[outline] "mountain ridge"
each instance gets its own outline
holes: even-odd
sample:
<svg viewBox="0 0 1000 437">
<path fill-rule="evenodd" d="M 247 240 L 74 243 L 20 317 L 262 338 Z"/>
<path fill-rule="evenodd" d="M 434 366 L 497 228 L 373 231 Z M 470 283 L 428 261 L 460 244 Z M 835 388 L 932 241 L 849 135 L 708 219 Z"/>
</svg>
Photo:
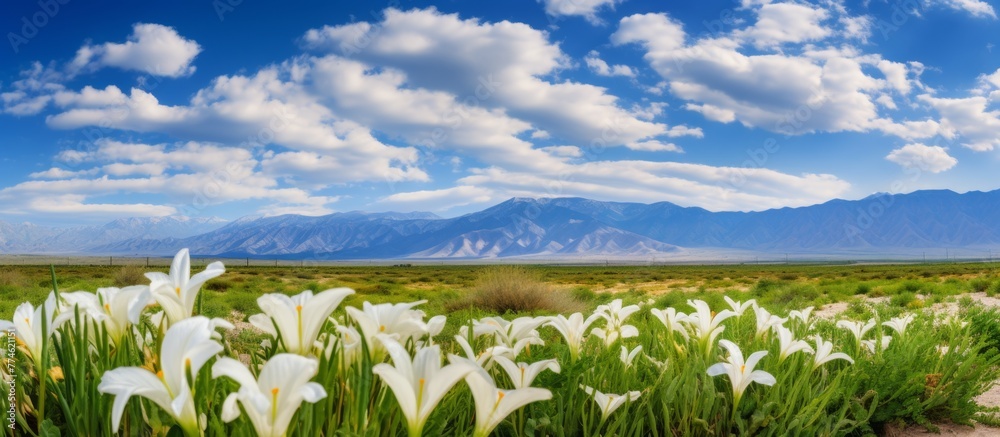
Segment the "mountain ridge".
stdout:
<svg viewBox="0 0 1000 437">
<path fill-rule="evenodd" d="M 94 244 L 77 246 L 80 253 L 126 255 L 168 255 L 183 247 L 207 256 L 337 259 L 480 259 L 531 257 L 581 258 L 595 256 L 622 257 L 677 256 L 691 250 L 711 249 L 768 253 L 847 253 L 891 251 L 913 252 L 931 248 L 1000 248 L 1000 191 L 956 193 L 950 190 L 926 190 L 903 194 L 878 193 L 859 200 L 835 199 L 815 205 L 745 212 L 735 211 L 714 212 L 698 207 L 684 207 L 668 202 L 650 203 L 608 202 L 576 197 L 550 198 L 513 198 L 482 210 L 449 219 L 429 213 L 372 213 L 353 211 L 314 217 L 295 215 L 243 218 L 223 223 L 211 223 L 215 227 L 200 233 L 167 232 L 162 225 L 158 236 L 136 232 L 152 219 L 129 227 L 134 219 L 115 220 Z M 10 253 L 12 247 L 30 253 L 34 248 L 58 246 L 58 242 L 78 243 L 68 236 L 79 235 L 81 230 L 59 232 L 44 228 L 11 225 L 0 221 L 0 250 Z M 35 234 L 36 244 L 11 244 L 24 239 L 26 234 Z M 98 226 L 86 229 L 93 234 Z M 62 253 L 73 249 L 61 246 Z"/>
</svg>

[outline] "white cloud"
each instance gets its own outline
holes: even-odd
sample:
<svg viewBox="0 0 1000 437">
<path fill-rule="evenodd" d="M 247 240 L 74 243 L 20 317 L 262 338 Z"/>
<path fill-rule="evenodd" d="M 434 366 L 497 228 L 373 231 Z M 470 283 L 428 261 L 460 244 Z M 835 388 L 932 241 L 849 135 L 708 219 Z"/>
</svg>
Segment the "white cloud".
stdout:
<svg viewBox="0 0 1000 437">
<path fill-rule="evenodd" d="M 28 178 L 37 179 L 64 179 L 82 176 L 92 175 L 97 173 L 98 169 L 84 170 L 69 170 L 57 167 L 53 167 L 44 171 L 31 173 Z"/>
<path fill-rule="evenodd" d="M 937 98 L 925 94 L 918 97 L 922 101 L 932 106 L 941 116 L 940 122 L 942 134 L 948 138 L 958 138 L 962 145 L 976 151 L 989 151 L 1000 146 L 1000 110 L 989 109 L 991 103 L 987 97 L 979 96 L 973 96 L 965 98 Z"/>
<path fill-rule="evenodd" d="M 996 14 L 994 8 L 988 3 L 981 0 L 925 0 L 925 3 L 933 5 L 940 5 L 955 10 L 966 12 L 976 17 L 985 17 L 996 18 Z"/>
<path fill-rule="evenodd" d="M 554 146 L 544 147 L 539 149 L 554 156 L 574 158 L 578 158 L 583 156 L 583 151 L 579 147 L 575 146 L 562 145 L 560 146 Z"/>
<path fill-rule="evenodd" d="M 195 71 L 195 67 L 191 65 L 194 59 L 202 50 L 198 43 L 180 36 L 172 27 L 155 24 L 138 23 L 133 26 L 133 32 L 125 43 L 106 43 L 98 45 L 85 45 L 78 50 L 75 58 L 70 65 L 73 70 L 91 70 L 107 67 L 113 67 L 142 72 L 157 76 L 177 77 L 189 75 Z"/>
<path fill-rule="evenodd" d="M 526 173 L 510 171 L 496 167 L 474 171 L 473 175 L 460 179 L 458 185 L 491 189 L 495 198 L 576 196 L 602 200 L 647 202 L 668 201 L 684 206 L 698 206 L 713 210 L 761 210 L 778 207 L 810 205 L 843 195 L 850 187 L 849 183 L 827 174 L 791 175 L 767 169 L 752 167 L 716 167 L 698 164 L 669 162 L 631 161 L 598 161 L 565 166 L 556 171 L 545 173 Z"/>
<path fill-rule="evenodd" d="M 685 32 L 681 23 L 664 14 L 655 13 L 634 15 L 623 18 L 610 40 L 617 45 L 637 43 L 644 47 L 646 60 L 665 79 L 671 94 L 686 101 L 684 108 L 701 114 L 708 119 L 724 123 L 737 122 L 747 126 L 788 134 L 849 131 L 864 132 L 893 126 L 879 112 L 875 99 L 889 88 L 905 95 L 914 87 L 922 87 L 918 79 L 922 65 L 909 65 L 885 61 L 878 55 L 861 54 L 851 46 L 825 47 L 804 43 L 824 40 L 833 35 L 823 22 L 833 16 L 830 11 L 797 4 L 749 4 L 745 6 L 758 7 L 759 20 L 751 26 L 731 32 L 691 39 Z M 867 72 L 874 67 L 881 68 L 886 79 L 872 77 Z M 747 54 L 743 44 L 751 44 L 765 52 Z"/>
<path fill-rule="evenodd" d="M 842 32 L 844 37 L 861 41 L 866 43 L 871 35 L 871 31 L 875 21 L 871 16 L 844 16 L 839 19 L 839 23 L 843 28 Z"/>
<path fill-rule="evenodd" d="M 0 189 L 0 212 L 10 214 L 36 213 L 41 214 L 77 213 L 113 217 L 128 214 L 141 216 L 174 214 L 179 211 L 236 201 L 261 200 L 272 202 L 268 208 L 321 208 L 336 201 L 337 197 L 317 196 L 301 188 L 282 187 L 276 179 L 261 172 L 258 159 L 247 149 L 191 142 L 171 145 L 161 144 L 156 145 L 100 140 L 92 150 L 68 150 L 56 156 L 79 170 L 51 169 L 31 175 L 36 179 Z M 101 199 L 123 194 L 143 194 L 149 197 L 162 197 L 162 205 L 101 203 Z"/>
<path fill-rule="evenodd" d="M 593 24 L 602 24 L 601 20 L 597 16 L 598 10 L 605 8 L 612 9 L 616 3 L 619 3 L 625 0 L 538 0 L 545 4 L 545 10 L 548 15 L 556 17 L 561 16 L 579 16 L 583 17 Z"/>
<path fill-rule="evenodd" d="M 378 200 L 375 205 L 408 211 L 444 211 L 458 207 L 475 204 L 482 204 L 494 201 L 499 199 L 492 190 L 474 185 L 460 185 L 455 187 L 433 190 L 426 190 L 398 193 L 390 195 Z"/>
<path fill-rule="evenodd" d="M 639 151 L 650 151 L 657 152 L 661 151 L 682 152 L 682 149 L 676 145 L 671 143 L 665 143 L 658 141 L 641 141 L 626 145 L 629 149 Z"/>
<path fill-rule="evenodd" d="M 905 168 L 914 168 L 933 173 L 939 173 L 950 169 L 956 165 L 958 161 L 947 153 L 947 149 L 939 146 L 928 146 L 921 144 L 916 143 L 906 145 L 898 149 L 891 151 L 886 157 L 887 160 L 894 162 Z"/>
<path fill-rule="evenodd" d="M 787 3 L 764 4 L 757 10 L 758 20 L 753 26 L 743 31 L 736 33 L 737 38 L 745 37 L 752 41 L 753 45 L 759 48 L 775 47 L 787 43 L 799 43 L 823 39 L 831 34 L 830 28 L 821 23 L 829 17 L 829 12 L 824 9 L 801 4 Z"/>
<path fill-rule="evenodd" d="M 911 85 L 908 76 L 908 69 L 906 64 L 884 60 L 880 60 L 876 65 L 881 72 L 885 75 L 887 81 L 891 87 L 903 95 L 908 95 L 911 89 Z"/>
<path fill-rule="evenodd" d="M 617 76 L 634 77 L 635 73 L 631 68 L 625 65 L 616 65 L 610 66 L 603 60 L 599 58 L 600 54 L 596 51 L 590 51 L 584 59 L 585 62 L 590 69 L 596 74 L 602 76 Z"/>
<path fill-rule="evenodd" d="M 297 152 L 308 152 L 322 157 L 327 168 L 337 161 L 339 168 L 354 167 L 351 172 L 328 176 L 331 183 L 396 180 L 399 176 L 416 180 L 426 180 L 427 175 L 416 167 L 418 156 L 416 148 L 389 146 L 375 139 L 369 128 L 339 117 L 318 101 L 313 90 L 301 82 L 301 68 L 312 70 L 310 65 L 287 64 L 283 66 L 266 68 L 251 76 L 221 76 L 212 85 L 196 93 L 187 106 L 163 106 L 154 95 L 136 88 L 127 95 L 114 86 L 99 90 L 87 87 L 79 92 L 66 91 L 56 94 L 57 104 L 67 109 L 63 112 L 47 117 L 47 125 L 60 129 L 73 129 L 89 126 L 144 132 L 166 133 L 176 138 L 235 144 L 243 144 L 245 148 L 258 148 L 270 144 L 280 144 Z M 302 161 L 285 156 L 271 161 L 270 169 L 295 177 L 296 170 L 301 170 L 303 177 L 311 168 Z M 365 75 L 364 69 L 355 72 L 358 78 Z M 297 169 L 295 163 L 300 163 L 305 166 Z"/>
<path fill-rule="evenodd" d="M 28 210 L 36 213 L 70 215 L 91 215 L 117 217 L 153 217 L 173 215 L 179 213 L 176 209 L 169 206 L 139 203 L 124 204 L 120 203 L 84 203 L 85 196 L 69 194 L 55 194 L 49 196 L 29 200 L 27 206 Z M 3 211 L 9 213 L 13 211 Z"/>
<path fill-rule="evenodd" d="M 433 9 L 404 11 L 387 9 L 383 20 L 375 25 L 364 22 L 309 30 L 303 38 L 308 48 L 351 58 L 374 68 L 390 69 L 403 75 L 410 88 L 448 92 L 462 102 L 474 102 L 477 108 L 501 111 L 509 117 L 528 123 L 531 128 L 542 130 L 563 141 L 584 144 L 596 142 L 611 146 L 654 138 L 668 130 L 667 126 L 639 119 L 620 106 L 616 97 L 603 88 L 579 82 L 551 80 L 552 75 L 573 65 L 556 43 L 550 42 L 548 34 L 521 23 L 502 22 L 484 23 L 474 19 L 460 19 L 457 14 L 442 14 Z"/>
<path fill-rule="evenodd" d="M 44 66 L 39 62 L 33 62 L 31 67 L 20 72 L 20 78 L 11 84 L 11 91 L 0 93 L 0 99 L 3 103 L 5 113 L 20 116 L 24 116 L 37 114 L 47 107 L 52 100 L 52 94 L 65 89 L 61 83 L 64 79 L 64 75 L 59 72 L 52 66 Z"/>
</svg>

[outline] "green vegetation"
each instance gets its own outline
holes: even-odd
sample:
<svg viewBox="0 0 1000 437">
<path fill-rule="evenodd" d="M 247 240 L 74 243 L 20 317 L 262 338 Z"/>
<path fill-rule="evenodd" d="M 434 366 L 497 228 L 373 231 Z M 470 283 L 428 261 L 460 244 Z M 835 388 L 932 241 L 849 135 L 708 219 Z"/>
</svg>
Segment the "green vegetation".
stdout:
<svg viewBox="0 0 1000 437">
<path fill-rule="evenodd" d="M 821 305 L 858 299 L 886 297 L 909 292 L 939 301 L 945 301 L 958 294 L 983 291 L 995 295 L 1000 288 L 1000 276 L 993 265 L 982 263 L 962 264 L 868 265 L 729 265 L 707 266 L 680 265 L 658 266 L 517 266 L 529 276 L 543 282 L 556 291 L 568 291 L 578 299 L 595 306 L 621 294 L 662 300 L 675 290 L 681 305 L 688 298 L 713 299 L 721 292 L 758 298 L 764 303 L 786 306 Z M 256 267 L 228 266 L 224 276 L 207 284 L 204 303 L 208 317 L 227 317 L 234 311 L 247 315 L 256 311 L 256 299 L 260 294 L 275 292 L 290 294 L 309 289 L 316 291 L 338 287 L 349 287 L 358 291 L 346 304 L 359 305 L 361 301 L 390 302 L 430 299 L 425 311 L 432 314 L 446 313 L 477 288 L 477 279 L 488 266 L 438 265 L 404 265 L 398 266 L 304 267 Z M 21 301 L 40 302 L 51 290 L 49 266 L 8 266 L 0 268 L 0 319 L 9 317 Z M 167 271 L 166 267 L 137 268 L 126 266 L 56 266 L 60 290 L 86 290 L 146 282 L 141 273 L 148 271 Z M 132 282 L 120 278 L 127 273 Z"/>
<path fill-rule="evenodd" d="M 199 426 L 136 396 L 124 407 L 120 434 L 110 432 L 112 396 L 98 388 L 104 374 L 126 367 L 142 367 L 151 372 L 176 368 L 194 393 L 190 403 L 205 419 L 206 435 L 254 435 L 256 427 L 244 402 L 235 418 L 222 407 L 228 395 L 241 389 L 236 379 L 213 378 L 212 365 L 230 356 L 249 366 L 254 379 L 264 363 L 289 361 L 291 352 L 315 357 L 314 378 L 327 396 L 297 405 L 287 436 L 340 435 L 473 435 L 484 431 L 472 406 L 485 396 L 469 377 L 450 388 L 424 423 L 415 426 L 386 375 L 401 357 L 420 356 L 432 340 L 435 355 L 482 358 L 487 351 L 529 363 L 553 359 L 560 371 L 542 371 L 532 385 L 552 395 L 511 411 L 491 435 L 517 436 L 670 435 L 870 435 L 913 423 L 933 430 L 939 422 L 1000 424 L 996 409 L 981 408 L 974 400 L 1000 377 L 1000 310 L 977 304 L 967 293 L 996 294 L 1000 281 L 989 264 L 932 264 L 928 265 L 594 266 L 483 266 L 233 267 L 201 288 L 193 314 L 224 318 L 238 325 L 219 339 L 219 351 L 201 369 L 164 365 L 164 360 L 181 360 L 178 351 L 159 350 L 171 331 L 147 309 L 140 323 L 118 338 L 107 323 L 86 323 L 83 307 L 62 306 L 68 319 L 35 356 L 22 344 L 16 363 L 18 435 L 197 435 Z M 0 267 L 0 319 L 9 320 L 20 302 L 42 303 L 53 286 L 47 266 Z M 57 267 L 58 289 L 63 293 L 145 282 L 143 267 Z M 299 317 L 297 331 L 281 332 L 280 318 L 317 310 L 318 297 L 298 296 L 283 314 L 271 293 L 288 296 L 340 287 L 353 288 L 328 305 L 333 319 L 321 315 L 317 341 L 289 337 L 308 331 Z M 761 370 L 773 377 L 736 389 L 738 374 L 715 376 L 708 370 L 728 361 L 732 369 Z M 593 319 L 578 347 L 555 316 L 576 312 Z M 486 366 L 492 388 L 515 389 L 514 375 L 496 363 Z M 606 393 L 636 393 L 612 412 L 581 387 Z M 767 326 L 768 319 L 788 330 L 789 338 L 807 345 L 814 353 L 786 352 L 779 328 Z M 809 310 L 842 303 L 841 313 L 809 317 Z M 279 333 L 275 337 L 251 326 L 254 314 Z M 719 318 L 718 338 L 698 327 Z M 849 357 L 819 363 L 821 355 L 840 352 Z M 760 305 L 735 312 L 734 303 L 752 301 Z M 471 365 L 453 357 L 451 372 Z M 743 351 L 739 359 L 721 344 Z M 749 357 L 767 352 L 754 366 Z M 437 315 L 448 316 L 444 324 L 434 322 Z M 455 335 L 470 343 L 466 352 Z M 375 309 L 381 303 L 400 305 Z"/>
</svg>

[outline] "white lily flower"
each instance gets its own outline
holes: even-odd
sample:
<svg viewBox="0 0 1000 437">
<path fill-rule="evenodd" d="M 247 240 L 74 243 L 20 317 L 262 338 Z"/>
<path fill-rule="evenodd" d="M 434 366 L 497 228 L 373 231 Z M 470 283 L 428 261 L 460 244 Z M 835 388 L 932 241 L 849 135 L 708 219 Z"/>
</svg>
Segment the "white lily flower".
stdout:
<svg viewBox="0 0 1000 437">
<path fill-rule="evenodd" d="M 759 307 L 754 307 L 754 311 L 756 316 L 756 336 L 761 337 L 775 327 L 782 326 L 788 320 L 769 313 L 765 308 L 757 306 Z"/>
<path fill-rule="evenodd" d="M 257 302 L 264 314 L 256 314 L 249 317 L 250 323 L 275 338 L 279 337 L 285 351 L 305 356 L 311 354 L 314 344 L 321 329 L 331 314 L 347 296 L 354 294 L 354 290 L 347 288 L 337 288 L 323 291 L 315 295 L 309 289 L 293 297 L 278 293 L 265 294 L 259 297 Z"/>
<path fill-rule="evenodd" d="M 117 345 L 130 329 L 132 325 L 129 319 L 129 311 L 131 303 L 139 296 L 147 290 L 148 286 L 131 286 L 123 288 L 97 288 L 97 294 L 102 304 L 101 309 L 106 316 L 104 321 L 104 325 L 111 338 L 112 342 Z"/>
<path fill-rule="evenodd" d="M 842 352 L 832 353 L 833 343 L 828 341 L 824 341 L 819 335 L 815 335 L 814 338 L 816 344 L 813 370 L 828 362 L 839 359 L 843 359 L 853 364 L 854 360 L 848 355 Z"/>
<path fill-rule="evenodd" d="M 170 268 L 169 275 L 159 272 L 151 272 L 144 274 L 151 282 L 148 290 L 139 294 L 130 306 L 129 315 L 130 323 L 137 324 L 142 310 L 152 302 L 158 303 L 165 313 L 168 324 L 176 323 L 193 315 L 198 293 L 205 282 L 221 275 L 225 272 L 225 266 L 220 262 L 214 262 L 208 265 L 204 271 L 192 276 L 189 252 L 186 248 L 179 251 L 174 258 Z"/>
<path fill-rule="evenodd" d="M 381 363 L 374 366 L 373 373 L 381 378 L 392 391 L 408 424 L 408 429 L 410 437 L 417 437 L 421 435 L 425 423 L 433 410 L 445 395 L 458 382 L 479 368 L 465 361 L 454 362 L 442 367 L 440 349 L 436 345 L 419 350 L 412 359 L 406 349 L 393 338 L 384 334 L 378 334 L 377 339 L 383 343 L 392 360 L 392 365 Z"/>
<path fill-rule="evenodd" d="M 532 402 L 552 399 L 552 393 L 546 389 L 530 387 L 518 388 L 511 390 L 498 389 L 492 380 L 486 373 L 473 371 L 464 378 L 471 390 L 474 399 L 476 414 L 476 423 L 473 437 L 486 437 L 510 414 Z"/>
<path fill-rule="evenodd" d="M 886 349 L 892 340 L 892 336 L 882 336 L 881 340 L 877 344 L 875 339 L 863 340 L 861 341 L 861 345 L 872 354 L 876 353 L 878 351 L 882 351 Z"/>
<path fill-rule="evenodd" d="M 308 382 L 317 374 L 319 365 L 315 359 L 293 354 L 284 353 L 276 355 L 265 363 L 256 379 L 246 366 L 238 360 L 226 357 L 221 358 L 212 366 L 212 378 L 218 378 L 224 376 L 232 379 L 240 385 L 237 392 L 229 394 L 223 404 L 221 417 L 224 422 L 231 422 L 241 414 L 237 402 L 242 405 L 258 436 L 267 437 L 281 437 L 285 435 L 293 417 L 303 401 L 313 403 L 325 398 L 327 394 L 322 386 L 314 382 Z"/>
<path fill-rule="evenodd" d="M 619 358 L 627 369 L 631 367 L 635 358 L 643 349 L 642 345 L 638 345 L 629 352 L 628 348 L 622 344 Z"/>
<path fill-rule="evenodd" d="M 548 321 L 548 317 L 521 317 L 508 321 L 500 317 L 487 317 L 477 321 L 473 320 L 473 337 L 478 337 L 484 335 L 494 335 L 496 344 L 510 349 L 514 353 L 514 357 L 520 355 L 521 351 L 526 349 L 532 345 L 544 345 L 537 328 Z M 467 327 L 463 326 L 460 332 L 467 333 Z"/>
<path fill-rule="evenodd" d="M 767 351 L 758 351 L 753 353 L 744 361 L 743 354 L 737 345 L 728 340 L 720 340 L 719 344 L 729 352 L 729 356 L 726 362 L 714 364 L 707 369 L 708 376 L 716 376 L 725 374 L 729 377 L 732 387 L 734 399 L 734 408 L 738 405 L 742 396 L 751 383 L 755 382 L 763 385 L 772 386 L 777 382 L 774 376 L 764 370 L 754 370 L 760 359 L 767 355 Z"/>
<path fill-rule="evenodd" d="M 588 327 L 600 316 L 593 314 L 585 320 L 580 312 L 570 314 L 568 318 L 560 314 L 549 319 L 547 326 L 553 327 L 561 334 L 569 348 L 572 360 L 576 360 L 579 356 Z"/>
<path fill-rule="evenodd" d="M 630 391 L 623 395 L 603 393 L 591 387 L 582 385 L 580 387 L 589 395 L 591 395 L 593 399 L 600 409 L 602 414 L 602 421 L 607 419 L 612 413 L 627 402 L 634 402 L 641 396 L 641 391 Z"/>
<path fill-rule="evenodd" d="M 690 337 L 688 331 L 681 323 L 687 323 L 688 316 L 672 307 L 662 310 L 654 308 L 649 312 L 665 326 L 668 332 L 668 337 L 676 349 L 681 352 L 682 348 L 677 343 L 672 334 L 676 332 L 681 334 L 685 341 L 689 341 Z"/>
<path fill-rule="evenodd" d="M 43 354 L 43 343 L 48 341 L 52 334 L 63 323 L 69 319 L 66 313 L 56 316 L 57 304 L 54 293 L 50 293 L 45 302 L 40 306 L 36 308 L 29 302 L 22 303 L 15 310 L 11 324 L 17 333 L 17 340 L 32 358 L 35 362 L 36 367 L 40 367 Z"/>
<path fill-rule="evenodd" d="M 591 331 L 591 335 L 601 339 L 604 343 L 606 347 L 611 345 L 620 338 L 633 338 L 639 335 L 638 329 L 632 325 L 623 325 L 618 327 L 612 327 L 608 331 L 604 328 L 595 328 Z"/>
<path fill-rule="evenodd" d="M 556 359 L 548 359 L 529 364 L 524 362 L 514 363 L 511 359 L 501 356 L 496 356 L 494 359 L 509 377 L 515 389 L 530 387 L 536 377 L 544 370 L 550 370 L 556 373 L 561 372 L 561 368 Z"/>
<path fill-rule="evenodd" d="M 595 314 L 599 315 L 607 321 L 609 325 L 614 325 L 619 326 L 629 317 L 640 310 L 640 305 L 635 305 L 623 306 L 623 302 L 622 299 L 616 299 L 608 304 L 601 305 L 596 308 Z"/>
<path fill-rule="evenodd" d="M 489 347 L 477 354 L 463 335 L 456 335 L 454 338 L 459 345 L 463 350 L 465 357 L 474 362 L 480 367 L 484 369 L 489 370 L 496 358 L 501 356 L 513 359 L 516 357 L 512 349 L 499 345 Z"/>
<path fill-rule="evenodd" d="M 757 308 L 757 303 L 755 299 L 751 299 L 745 302 L 736 301 L 728 296 L 723 297 L 726 302 L 731 308 L 735 316 L 741 317 L 748 308 Z"/>
<path fill-rule="evenodd" d="M 723 321 L 735 315 L 731 310 L 724 310 L 714 315 L 707 303 L 701 300 L 688 300 L 688 304 L 695 309 L 695 313 L 689 314 L 685 321 L 693 330 L 706 354 L 710 353 L 716 337 L 724 331 L 725 327 L 720 325 Z"/>
<path fill-rule="evenodd" d="M 361 342 L 362 336 L 358 330 L 352 326 L 337 326 L 336 329 L 340 335 L 339 339 L 345 368 L 351 366 L 356 362 L 363 351 Z"/>
<path fill-rule="evenodd" d="M 623 306 L 621 299 L 615 299 L 611 303 L 598 306 L 594 314 L 602 318 L 607 322 L 604 328 L 594 328 L 591 332 L 591 334 L 603 340 L 606 346 L 609 346 L 620 338 L 630 338 L 637 337 L 639 333 L 638 329 L 632 325 L 624 324 L 625 320 L 640 309 L 640 305 L 635 305 Z"/>
<path fill-rule="evenodd" d="M 858 322 L 846 320 L 841 320 L 837 322 L 836 326 L 847 330 L 852 333 L 858 342 L 864 339 L 865 334 L 875 326 L 875 320 L 871 319 L 866 322 Z"/>
<path fill-rule="evenodd" d="M 416 340 L 428 334 L 430 330 L 427 324 L 423 321 L 424 312 L 413 310 L 415 306 L 428 302 L 425 300 L 407 303 L 385 303 L 373 305 L 365 300 L 361 310 L 353 307 L 346 307 L 347 314 L 357 323 L 368 346 L 370 354 L 373 358 L 381 356 L 384 352 L 383 345 L 375 340 L 377 335 L 385 335 L 393 338 L 402 343 L 406 343 L 409 339 Z"/>
<path fill-rule="evenodd" d="M 814 306 L 810 306 L 802 310 L 793 310 L 789 312 L 789 319 L 797 319 L 803 323 L 807 328 L 811 327 L 810 319 L 812 311 L 814 310 Z"/>
<path fill-rule="evenodd" d="M 427 342 L 422 341 L 418 343 L 418 347 L 430 346 L 434 344 L 433 338 L 438 335 L 444 330 L 447 321 L 447 317 L 443 315 L 439 315 L 431 318 L 426 322 L 427 331 Z"/>
<path fill-rule="evenodd" d="M 224 349 L 214 338 L 214 329 L 218 322 L 202 316 L 197 316 L 177 322 L 165 333 L 159 356 L 160 371 L 155 374 L 148 369 L 136 367 L 122 367 L 105 372 L 97 389 L 102 393 L 115 396 L 112 411 L 112 431 L 116 434 L 125 408 L 129 399 L 135 395 L 147 398 L 171 415 L 188 436 L 200 435 L 202 431 L 188 379 L 196 377 L 204 364 Z"/>
<path fill-rule="evenodd" d="M 907 327 L 913 321 L 915 316 L 912 314 L 903 317 L 899 317 L 893 318 L 886 322 L 881 323 L 884 326 L 890 328 L 900 335 L 904 334 Z"/>
<path fill-rule="evenodd" d="M 801 351 L 807 353 L 813 353 L 813 351 L 809 344 L 805 341 L 795 339 L 791 330 L 783 326 L 777 326 L 775 329 L 778 335 L 779 345 L 779 362 L 784 360 L 793 353 Z"/>
</svg>

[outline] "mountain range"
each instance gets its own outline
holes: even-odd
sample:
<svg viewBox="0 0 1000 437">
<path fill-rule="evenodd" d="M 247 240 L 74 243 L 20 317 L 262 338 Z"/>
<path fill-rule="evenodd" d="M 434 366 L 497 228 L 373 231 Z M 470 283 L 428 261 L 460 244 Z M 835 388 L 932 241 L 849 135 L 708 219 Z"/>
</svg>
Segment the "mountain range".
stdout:
<svg viewBox="0 0 1000 437">
<path fill-rule="evenodd" d="M 987 251 L 1000 246 L 1000 191 L 957 193 L 945 190 L 929 190 L 903 194 L 878 194 L 859 200 L 833 200 L 818 205 L 751 212 L 714 212 L 696 207 L 683 207 L 667 202 L 648 204 L 598 201 L 580 198 L 514 198 L 484 210 L 454 218 L 442 218 L 430 213 L 338 213 L 317 217 L 290 215 L 242 218 L 228 223 L 219 219 L 165 217 L 117 220 L 104 226 L 63 229 L 0 222 L 0 251 L 7 253 L 70 253 L 154 256 L 169 255 L 186 246 L 199 255 L 296 259 L 460 259 L 497 258 L 679 257 L 698 251 L 809 254 L 919 253 L 927 249 L 960 248 Z"/>
</svg>

